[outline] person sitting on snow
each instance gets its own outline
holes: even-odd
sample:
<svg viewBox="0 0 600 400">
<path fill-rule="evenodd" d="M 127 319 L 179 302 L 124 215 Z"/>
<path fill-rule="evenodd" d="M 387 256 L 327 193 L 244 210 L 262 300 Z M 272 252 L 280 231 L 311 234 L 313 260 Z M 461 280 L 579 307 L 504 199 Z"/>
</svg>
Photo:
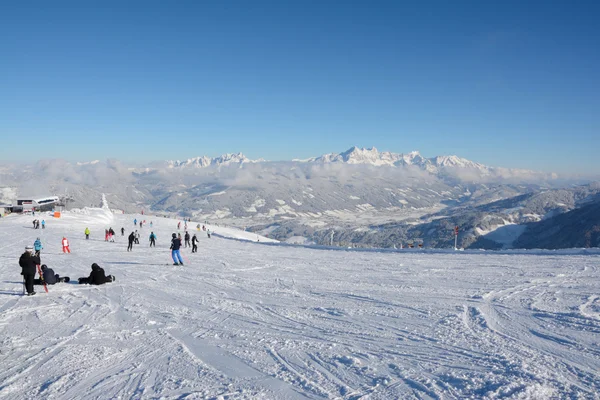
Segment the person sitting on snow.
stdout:
<svg viewBox="0 0 600 400">
<path fill-rule="evenodd" d="M 52 269 L 47 267 L 46 264 L 41 265 L 42 277 L 41 279 L 34 279 L 34 285 L 41 285 L 45 283 L 51 285 L 61 282 L 69 282 L 71 278 L 67 277 L 60 277 L 57 273 L 56 275 Z"/>
<path fill-rule="evenodd" d="M 115 281 L 115 276 L 111 275 L 107 277 L 103 268 L 101 268 L 98 264 L 94 263 L 91 265 L 92 271 L 88 277 L 83 277 L 78 280 L 79 284 L 83 284 L 100 285 L 111 282 Z"/>
</svg>

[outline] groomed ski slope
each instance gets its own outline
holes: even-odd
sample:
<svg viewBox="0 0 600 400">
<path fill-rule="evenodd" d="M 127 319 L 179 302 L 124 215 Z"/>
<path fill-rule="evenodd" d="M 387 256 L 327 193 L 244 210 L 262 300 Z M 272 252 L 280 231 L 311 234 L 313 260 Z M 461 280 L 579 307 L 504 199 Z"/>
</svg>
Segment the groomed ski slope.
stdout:
<svg viewBox="0 0 600 400">
<path fill-rule="evenodd" d="M 592 399 L 600 397 L 600 257 L 595 254 L 443 253 L 338 251 L 229 240 L 199 232 L 199 250 L 196 255 L 183 248 L 186 266 L 173 266 L 168 248 L 171 233 L 176 231 L 177 220 L 137 215 L 114 215 L 99 209 L 66 214 L 59 220 L 43 214 L 48 229 L 32 230 L 32 216 L 10 216 L 0 221 L 0 399 L 61 399 L 317 399 Z M 18 257 L 39 235 L 43 241 L 42 261 L 59 273 L 73 278 L 72 283 L 50 286 L 48 295 L 37 285 L 37 296 L 23 297 Z M 126 238 L 119 235 L 121 226 L 132 232 L 134 218 L 152 220 L 158 239 L 156 248 L 148 249 L 149 224 L 141 229 L 141 242 L 128 254 Z M 93 261 L 118 278 L 116 282 L 98 287 L 76 284 L 77 278 L 88 275 Z M 256 235 L 212 226 L 215 233 L 254 240 Z M 104 229 L 110 226 L 117 232 L 116 243 L 104 242 Z M 72 254 L 62 254 L 60 244 L 63 235 L 70 239 Z M 83 232 L 87 225 L 93 233 L 87 242 Z"/>
</svg>

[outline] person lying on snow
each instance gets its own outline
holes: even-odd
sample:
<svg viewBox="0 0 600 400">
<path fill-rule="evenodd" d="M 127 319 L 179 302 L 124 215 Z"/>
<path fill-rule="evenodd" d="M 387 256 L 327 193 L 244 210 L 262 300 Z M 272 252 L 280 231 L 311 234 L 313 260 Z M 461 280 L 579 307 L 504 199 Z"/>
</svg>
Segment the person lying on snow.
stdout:
<svg viewBox="0 0 600 400">
<path fill-rule="evenodd" d="M 52 269 L 47 267 L 46 264 L 41 265 L 42 277 L 44 279 L 34 279 L 34 285 L 41 285 L 45 283 L 51 285 L 61 282 L 69 282 L 71 278 L 67 277 L 60 277 L 57 273 L 56 275 Z"/>
<path fill-rule="evenodd" d="M 83 277 L 78 279 L 79 284 L 84 284 L 101 285 L 105 283 L 114 282 L 116 278 L 112 275 L 106 276 L 104 269 L 94 262 L 91 267 L 92 271 L 88 277 Z"/>
</svg>

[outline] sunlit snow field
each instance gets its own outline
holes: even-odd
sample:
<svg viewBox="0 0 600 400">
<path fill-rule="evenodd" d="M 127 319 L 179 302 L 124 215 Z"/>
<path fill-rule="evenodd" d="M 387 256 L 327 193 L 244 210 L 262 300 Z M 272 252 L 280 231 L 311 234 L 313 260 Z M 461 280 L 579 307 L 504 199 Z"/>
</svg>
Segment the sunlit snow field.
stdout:
<svg viewBox="0 0 600 400">
<path fill-rule="evenodd" d="M 254 234 L 211 226 L 217 235 L 209 239 L 190 222 L 200 241 L 198 254 L 182 248 L 186 266 L 173 266 L 168 247 L 171 233 L 177 232 L 177 220 L 147 216 L 114 214 L 95 208 L 56 219 L 44 213 L 47 229 L 32 230 L 32 216 L 11 216 L 0 219 L 0 399 L 56 398 L 65 399 L 161 398 L 172 399 L 307 399 L 600 398 L 600 256 L 595 252 L 507 252 L 349 251 L 288 246 L 227 239 L 219 235 L 257 240 Z M 35 297 L 23 296 L 18 256 L 39 236 L 43 242 L 42 261 L 59 274 L 72 277 L 71 283 L 50 286 L 48 295 L 37 285 Z M 97 287 L 76 284 L 78 277 L 87 276 L 94 261 L 117 278 L 116 282 Z M 134 218 L 148 221 L 141 231 L 141 242 L 128 254 L 126 238 L 119 233 L 123 225 L 130 234 Z M 104 229 L 110 226 L 117 232 L 116 243 L 104 242 Z M 72 254 L 62 254 L 60 244 L 63 235 L 70 239 Z M 158 235 L 157 248 L 147 247 L 151 229 Z M 93 232 L 89 241 L 84 238 L 86 225 Z"/>
</svg>

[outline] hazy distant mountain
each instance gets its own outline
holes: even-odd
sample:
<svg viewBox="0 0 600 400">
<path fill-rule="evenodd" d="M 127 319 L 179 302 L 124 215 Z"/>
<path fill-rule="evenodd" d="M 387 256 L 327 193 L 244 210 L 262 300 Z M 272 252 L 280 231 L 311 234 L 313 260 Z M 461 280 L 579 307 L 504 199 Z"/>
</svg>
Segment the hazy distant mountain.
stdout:
<svg viewBox="0 0 600 400">
<path fill-rule="evenodd" d="M 364 164 L 379 166 L 393 166 L 397 167 L 414 166 L 433 174 L 443 175 L 465 181 L 478 181 L 511 180 L 519 181 L 528 180 L 539 180 L 556 179 L 558 175 L 526 170 L 491 167 L 452 155 L 423 158 L 417 150 L 406 154 L 401 154 L 389 152 L 379 152 L 376 148 L 364 149 L 355 146 L 344 152 L 327 154 L 303 160 L 294 160 L 299 162 L 316 163 L 331 163 Z"/>
<path fill-rule="evenodd" d="M 8 201 L 10 196 L 55 194 L 65 198 L 69 207 L 98 206 L 104 193 L 111 207 L 131 211 L 145 210 L 149 213 L 178 215 L 265 231 L 282 240 L 295 236 L 321 243 L 330 243 L 332 228 L 339 237 L 339 243 L 350 242 L 358 245 L 393 246 L 402 241 L 419 241 L 429 246 L 448 246 L 453 239 L 446 230 L 461 225 L 461 242 L 463 246 L 510 247 L 512 236 L 495 238 L 505 225 L 520 225 L 569 211 L 577 207 L 579 199 L 575 189 L 566 189 L 562 192 L 550 190 L 557 181 L 555 175 L 522 170 L 490 167 L 455 156 L 422 157 L 418 152 L 401 154 L 354 147 L 338 154 L 329 154 L 304 160 L 281 162 L 248 159 L 241 153 L 210 157 L 203 156 L 181 161 L 163 161 L 135 167 L 125 165 L 117 160 L 70 163 L 63 160 L 42 160 L 32 166 L 0 166 L 3 200 Z"/>
<path fill-rule="evenodd" d="M 246 163 L 264 162 L 264 159 L 254 160 L 249 159 L 241 153 L 231 154 L 228 153 L 218 157 L 212 158 L 204 156 L 193 158 L 183 161 L 167 161 L 166 163 L 169 168 L 182 168 L 187 167 L 204 168 L 212 166 L 226 166 L 234 164 L 240 165 Z"/>
</svg>

